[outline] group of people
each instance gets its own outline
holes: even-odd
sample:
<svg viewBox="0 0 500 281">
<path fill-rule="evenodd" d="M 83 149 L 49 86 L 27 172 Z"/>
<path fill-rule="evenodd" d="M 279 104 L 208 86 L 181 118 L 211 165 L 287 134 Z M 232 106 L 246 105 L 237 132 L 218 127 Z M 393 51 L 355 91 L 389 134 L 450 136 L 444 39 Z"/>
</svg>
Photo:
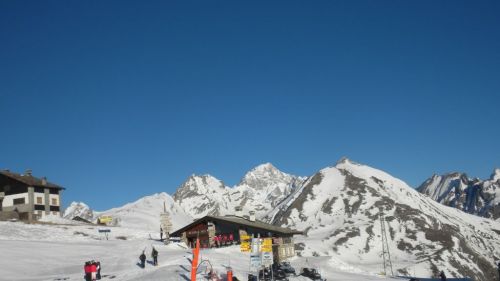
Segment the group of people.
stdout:
<svg viewBox="0 0 500 281">
<path fill-rule="evenodd" d="M 158 265 L 158 252 L 153 246 L 152 249 L 151 256 L 153 260 L 153 265 L 156 266 Z M 139 257 L 140 262 L 140 266 L 143 268 L 145 268 L 145 264 L 146 260 L 145 250 L 144 249 Z"/>
<path fill-rule="evenodd" d="M 85 262 L 84 269 L 85 276 L 84 276 L 86 281 L 91 281 L 100 280 L 101 278 L 101 265 L 99 261 L 97 261 L 91 260 L 93 261 L 89 261 Z"/>
<path fill-rule="evenodd" d="M 234 241 L 234 237 L 232 233 L 228 234 L 219 234 L 214 236 L 213 238 L 215 247 L 219 248 L 219 247 L 228 245 L 232 245 Z"/>
</svg>

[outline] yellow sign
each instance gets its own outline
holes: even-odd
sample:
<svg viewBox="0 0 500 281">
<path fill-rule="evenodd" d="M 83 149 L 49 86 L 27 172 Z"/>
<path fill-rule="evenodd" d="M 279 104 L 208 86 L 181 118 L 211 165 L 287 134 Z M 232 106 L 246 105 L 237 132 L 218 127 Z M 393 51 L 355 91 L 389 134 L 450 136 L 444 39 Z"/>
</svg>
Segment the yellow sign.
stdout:
<svg viewBox="0 0 500 281">
<path fill-rule="evenodd" d="M 248 242 L 241 242 L 240 247 L 241 252 L 250 252 L 251 248 L 250 243 Z"/>
<path fill-rule="evenodd" d="M 112 217 L 110 216 L 102 216 L 98 218 L 98 222 L 102 224 L 104 224 L 112 222 Z"/>
<path fill-rule="evenodd" d="M 251 236 L 247 235 L 240 235 L 240 243 L 241 241 L 240 248 L 241 252 L 250 252 L 251 248 L 250 239 L 251 241 Z"/>
<path fill-rule="evenodd" d="M 272 252 L 272 238 L 266 238 L 262 240 L 264 241 L 263 242 L 261 248 L 261 252 L 273 253 Z"/>
</svg>

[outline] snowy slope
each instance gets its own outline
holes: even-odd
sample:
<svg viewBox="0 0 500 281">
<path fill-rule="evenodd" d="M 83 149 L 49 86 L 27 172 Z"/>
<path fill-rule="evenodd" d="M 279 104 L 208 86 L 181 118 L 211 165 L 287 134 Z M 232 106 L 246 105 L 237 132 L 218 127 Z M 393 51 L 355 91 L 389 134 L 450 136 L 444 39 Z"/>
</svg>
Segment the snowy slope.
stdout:
<svg viewBox="0 0 500 281">
<path fill-rule="evenodd" d="M 147 231 L 151 231 L 155 233 L 159 232 L 160 224 L 160 215 L 164 210 L 164 204 L 165 202 L 167 211 L 170 215 L 172 221 L 173 229 L 177 229 L 191 222 L 192 218 L 175 202 L 171 196 L 164 192 L 144 197 L 132 203 L 130 203 L 118 208 L 114 208 L 103 212 L 95 212 L 95 216 L 108 215 L 115 219 L 116 225 L 129 228 L 140 229 Z"/>
<path fill-rule="evenodd" d="M 462 277 L 469 276 L 478 281 L 486 281 L 496 274 L 493 262 L 500 256 L 500 223 L 470 215 L 453 208 L 446 207 L 419 193 L 400 180 L 382 171 L 344 159 L 334 167 L 325 168 L 308 179 L 303 186 L 300 194 L 289 205 L 285 211 L 276 216 L 274 223 L 307 231 L 307 236 L 296 240 L 300 243 L 301 255 L 328 256 L 335 261 L 339 261 L 356 270 L 367 269 L 373 272 L 383 271 L 381 253 L 382 253 L 380 213 L 385 216 L 388 241 L 395 274 L 425 276 L 435 275 L 439 270 L 444 270 L 450 276 Z"/>
<path fill-rule="evenodd" d="M 138 229 L 122 227 L 108 227 L 111 231 L 109 240 L 105 240 L 104 236 L 98 233 L 99 227 L 86 224 L 78 225 L 48 225 L 0 222 L 0 247 L 2 251 L 2 255 L 9 258 L 0 259 L 0 280 L 19 281 L 26 281 L 83 280 L 83 263 L 91 259 L 101 261 L 103 280 L 138 281 L 146 280 L 150 281 L 161 280 L 189 280 L 192 252 L 183 244 L 176 244 L 164 245 L 158 241 L 149 239 L 148 233 Z M 292 265 L 298 270 L 302 267 L 316 267 L 320 269 L 322 275 L 329 280 L 360 281 L 370 281 L 395 280 L 364 271 L 352 272 L 349 268 L 324 257 L 316 257 L 302 258 L 298 257 L 291 260 Z M 231 265 L 234 275 L 240 280 L 246 280 L 248 273 L 252 272 L 249 268 L 249 254 L 239 252 L 239 246 L 223 248 L 202 250 L 200 260 L 208 260 L 220 278 L 225 280 L 226 267 Z M 144 270 L 137 265 L 139 254 L 145 249 L 148 261 L 151 259 L 149 255 L 152 245 L 159 251 L 159 265 L 155 268 L 148 263 Z M 199 266 L 198 280 L 206 280 L 207 261 Z M 300 277 L 290 277 L 290 281 L 306 281 L 311 279 Z"/>
<path fill-rule="evenodd" d="M 417 190 L 422 193 L 427 195 L 434 200 L 448 206 L 457 208 L 468 213 L 490 218 L 496 219 L 500 218 L 500 169 L 495 169 L 489 180 L 482 181 L 478 179 L 469 179 L 465 173 L 454 173 L 446 174 L 441 176 L 435 175 L 425 181 Z"/>
<path fill-rule="evenodd" d="M 262 218 L 284 199 L 297 187 L 301 185 L 304 180 L 303 178 L 287 174 L 282 172 L 269 163 L 265 163 L 258 166 L 247 172 L 238 184 L 232 188 L 225 185 L 221 180 L 209 175 L 192 175 L 177 189 L 173 197 L 178 204 L 183 207 L 185 211 L 195 218 L 199 218 L 208 215 L 221 215 L 234 214 L 235 206 L 241 206 L 243 209 L 243 214 L 247 214 L 251 211 L 255 211 L 257 218 Z"/>
</svg>

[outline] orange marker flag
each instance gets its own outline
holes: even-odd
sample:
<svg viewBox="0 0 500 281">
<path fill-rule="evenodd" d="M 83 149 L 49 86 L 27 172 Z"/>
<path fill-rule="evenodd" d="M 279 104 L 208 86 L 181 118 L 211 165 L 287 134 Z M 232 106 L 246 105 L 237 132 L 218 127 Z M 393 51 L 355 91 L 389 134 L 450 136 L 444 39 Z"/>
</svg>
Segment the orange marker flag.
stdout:
<svg viewBox="0 0 500 281">
<path fill-rule="evenodd" d="M 196 242 L 196 246 L 193 250 L 192 268 L 191 271 L 191 281 L 196 281 L 196 273 L 198 264 L 198 260 L 200 247 L 199 239 L 197 238 Z"/>
</svg>

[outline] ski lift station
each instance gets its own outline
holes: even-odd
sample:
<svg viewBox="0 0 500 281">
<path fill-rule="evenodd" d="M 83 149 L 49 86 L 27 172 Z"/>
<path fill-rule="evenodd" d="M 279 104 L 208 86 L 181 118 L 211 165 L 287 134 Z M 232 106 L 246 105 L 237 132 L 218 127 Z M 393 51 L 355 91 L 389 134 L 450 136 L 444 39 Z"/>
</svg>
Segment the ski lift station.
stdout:
<svg viewBox="0 0 500 281">
<path fill-rule="evenodd" d="M 256 220 L 252 214 L 249 218 L 237 216 L 206 216 L 191 223 L 172 233 L 171 236 L 178 237 L 190 247 L 194 249 L 197 237 L 200 239 L 200 247 L 204 248 L 221 247 L 236 244 L 241 244 L 247 237 L 262 238 L 272 238 L 272 249 L 274 260 L 279 262 L 295 255 L 293 235 L 303 234 L 303 232 L 273 225 Z"/>
</svg>

